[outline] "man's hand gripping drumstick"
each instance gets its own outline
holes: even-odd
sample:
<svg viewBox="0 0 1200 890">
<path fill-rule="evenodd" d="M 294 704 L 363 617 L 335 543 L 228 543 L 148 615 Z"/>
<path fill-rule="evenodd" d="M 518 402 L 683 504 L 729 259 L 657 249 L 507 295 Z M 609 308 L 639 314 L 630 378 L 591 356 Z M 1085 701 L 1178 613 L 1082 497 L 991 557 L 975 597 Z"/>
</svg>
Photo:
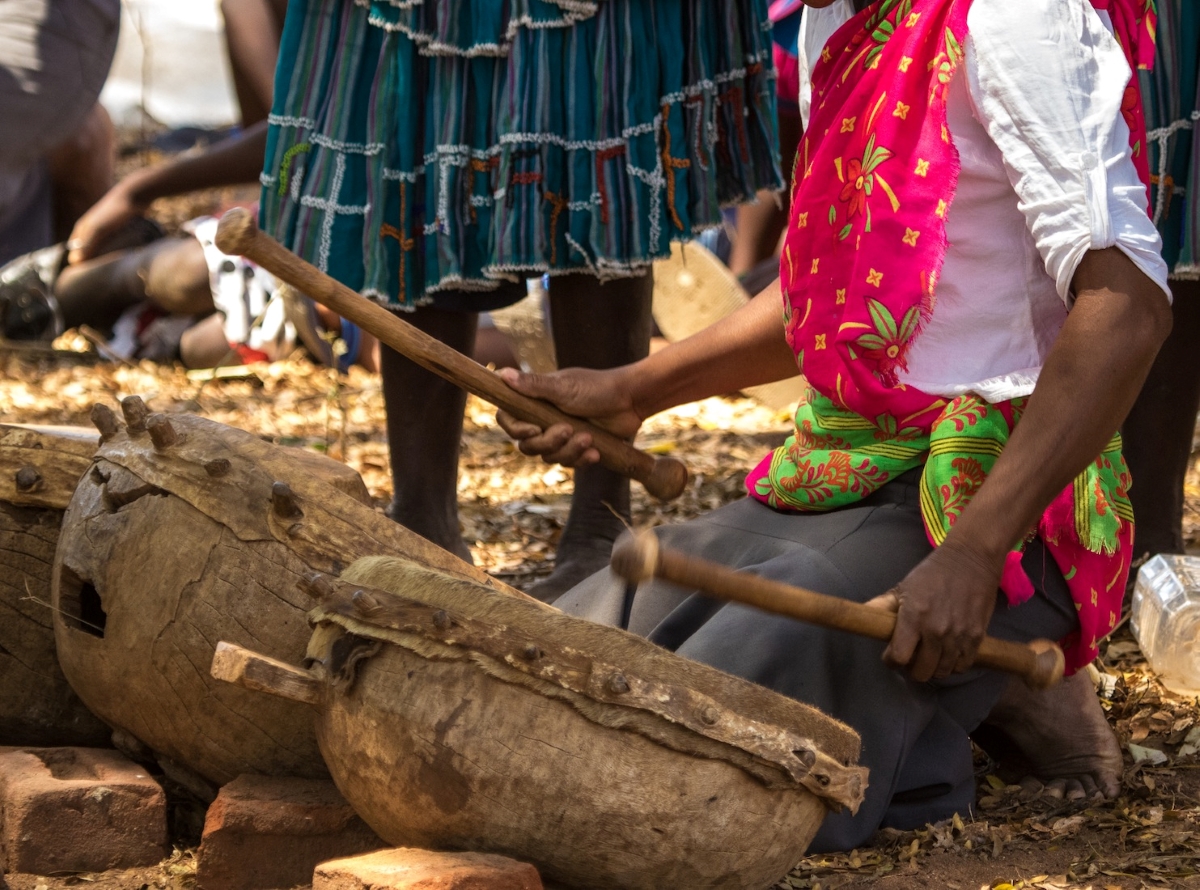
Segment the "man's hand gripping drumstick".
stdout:
<svg viewBox="0 0 1200 890">
<path fill-rule="evenodd" d="M 433 373 L 486 400 L 539 431 L 549 429 L 568 429 L 586 438 L 595 459 L 613 471 L 639 481 L 655 497 L 668 501 L 681 494 L 687 482 L 687 470 L 680 461 L 669 458 L 655 458 L 638 450 L 616 434 L 580 418 L 568 416 L 553 405 L 514 390 L 492 372 L 421 331 L 297 257 L 257 227 L 252 215 L 244 209 L 233 209 L 222 218 L 215 241 L 224 253 L 244 256 L 295 288 L 376 336 L 382 342 Z"/>
<path fill-rule="evenodd" d="M 661 547 L 653 532 L 645 531 L 634 534 L 626 533 L 614 546 L 611 565 L 614 573 L 633 584 L 657 578 L 725 600 L 737 602 L 825 627 L 841 630 L 884 641 L 890 641 L 896 626 L 896 614 L 888 609 L 856 603 L 747 573 L 739 572 L 717 563 Z M 1032 689 L 1044 689 L 1056 684 L 1064 674 L 1064 655 L 1060 648 L 1050 640 L 1036 640 L 1022 644 L 985 636 L 979 644 L 974 663 L 1017 675 Z"/>
</svg>

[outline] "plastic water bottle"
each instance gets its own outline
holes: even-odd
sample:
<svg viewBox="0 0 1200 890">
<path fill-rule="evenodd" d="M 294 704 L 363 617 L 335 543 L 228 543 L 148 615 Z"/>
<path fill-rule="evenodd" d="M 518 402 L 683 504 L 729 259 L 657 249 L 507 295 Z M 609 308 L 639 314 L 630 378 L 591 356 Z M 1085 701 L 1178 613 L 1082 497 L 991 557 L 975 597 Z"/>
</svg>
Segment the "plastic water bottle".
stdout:
<svg viewBox="0 0 1200 890">
<path fill-rule="evenodd" d="M 1200 695 L 1200 557 L 1173 555 L 1158 555 L 1143 565 L 1138 573 L 1132 599 L 1132 628 L 1142 651 L 1165 686 L 1177 693 L 1185 695 Z"/>
</svg>

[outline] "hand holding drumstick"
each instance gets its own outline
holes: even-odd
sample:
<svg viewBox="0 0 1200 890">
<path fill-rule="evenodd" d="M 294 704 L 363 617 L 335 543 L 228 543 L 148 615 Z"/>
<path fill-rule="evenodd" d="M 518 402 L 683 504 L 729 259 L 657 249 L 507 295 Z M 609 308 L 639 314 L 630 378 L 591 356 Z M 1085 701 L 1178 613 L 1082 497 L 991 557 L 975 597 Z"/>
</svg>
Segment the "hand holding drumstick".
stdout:
<svg viewBox="0 0 1200 890">
<path fill-rule="evenodd" d="M 215 243 L 225 253 L 244 256 L 378 338 L 383 343 L 432 372 L 503 409 L 514 417 L 545 430 L 558 424 L 587 434 L 600 462 L 613 471 L 640 481 L 653 496 L 666 501 L 681 494 L 687 482 L 687 470 L 680 461 L 669 458 L 656 458 L 638 450 L 614 433 L 567 415 L 549 403 L 517 392 L 491 371 L 431 337 L 307 263 L 257 228 L 251 213 L 243 209 L 233 209 L 222 218 Z"/>
<path fill-rule="evenodd" d="M 885 641 L 891 640 L 896 624 L 896 614 L 889 610 L 851 602 L 732 569 L 710 561 L 661 547 L 653 532 L 624 535 L 615 545 L 612 556 L 612 568 L 616 574 L 633 583 L 655 578 L 699 590 L 707 595 L 742 603 L 826 627 L 842 630 Z M 974 663 L 1016 674 L 1032 689 L 1044 689 L 1057 684 L 1064 674 L 1064 655 L 1056 644 L 1048 640 L 1035 640 L 1025 645 L 984 636 Z"/>
</svg>

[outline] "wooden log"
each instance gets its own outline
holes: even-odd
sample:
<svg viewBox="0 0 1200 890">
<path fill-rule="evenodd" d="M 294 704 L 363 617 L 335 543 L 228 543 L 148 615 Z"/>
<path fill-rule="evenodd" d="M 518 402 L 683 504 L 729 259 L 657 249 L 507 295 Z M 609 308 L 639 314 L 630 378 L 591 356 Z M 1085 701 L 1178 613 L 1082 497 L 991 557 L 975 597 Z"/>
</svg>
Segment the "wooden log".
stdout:
<svg viewBox="0 0 1200 890">
<path fill-rule="evenodd" d="M 319 777 L 326 774 L 315 740 L 309 708 L 294 701 L 268 698 L 216 680 L 208 672 L 218 641 L 225 640 L 292 664 L 302 660 L 309 635 L 306 615 L 314 601 L 296 585 L 314 570 L 335 576 L 356 557 L 385 553 L 406 556 L 455 577 L 469 578 L 497 590 L 510 589 L 402 527 L 347 492 L 347 467 L 322 457 L 300 456 L 296 450 L 273 445 L 251 434 L 193 416 L 170 415 L 171 435 L 164 435 L 161 421 L 135 407 L 122 413 L 135 422 L 106 438 L 66 512 L 54 576 L 55 632 L 63 671 L 82 699 L 108 723 L 140 740 L 154 752 L 210 781 L 223 784 L 241 773 Z"/>
<path fill-rule="evenodd" d="M 50 602 L 52 565 L 64 511 L 80 475 L 87 469 L 96 446 L 96 432 L 77 428 L 41 428 L 0 425 L 0 745 L 73 746 L 101 746 L 107 744 L 110 730 L 86 708 L 72 690 L 59 667 L 55 650 Z M 17 486 L 17 478 L 24 471 L 26 480 L 36 477 L 41 484 Z"/>
<path fill-rule="evenodd" d="M 88 428 L 0 424 L 0 501 L 22 506 L 51 508 L 61 511 L 66 509 L 79 479 L 89 467 L 99 441 L 96 431 Z"/>
</svg>

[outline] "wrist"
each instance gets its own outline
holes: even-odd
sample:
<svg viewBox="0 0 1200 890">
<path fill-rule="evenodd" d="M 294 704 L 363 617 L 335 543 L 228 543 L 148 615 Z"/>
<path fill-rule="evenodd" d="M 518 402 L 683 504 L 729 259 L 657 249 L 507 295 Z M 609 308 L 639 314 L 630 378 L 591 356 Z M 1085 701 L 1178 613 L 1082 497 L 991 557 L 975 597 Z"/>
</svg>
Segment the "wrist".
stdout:
<svg viewBox="0 0 1200 890">
<path fill-rule="evenodd" d="M 665 408 L 656 404 L 657 389 L 647 366 L 649 362 L 649 357 L 614 369 L 619 376 L 619 386 L 628 396 L 630 409 L 637 415 L 639 422 Z"/>
<path fill-rule="evenodd" d="M 1011 549 L 988 536 L 971 534 L 970 529 L 963 529 L 958 524 L 951 530 L 938 549 L 943 551 L 968 564 L 977 571 L 992 576 L 998 581 L 1003 573 L 1008 553 Z"/>
</svg>

